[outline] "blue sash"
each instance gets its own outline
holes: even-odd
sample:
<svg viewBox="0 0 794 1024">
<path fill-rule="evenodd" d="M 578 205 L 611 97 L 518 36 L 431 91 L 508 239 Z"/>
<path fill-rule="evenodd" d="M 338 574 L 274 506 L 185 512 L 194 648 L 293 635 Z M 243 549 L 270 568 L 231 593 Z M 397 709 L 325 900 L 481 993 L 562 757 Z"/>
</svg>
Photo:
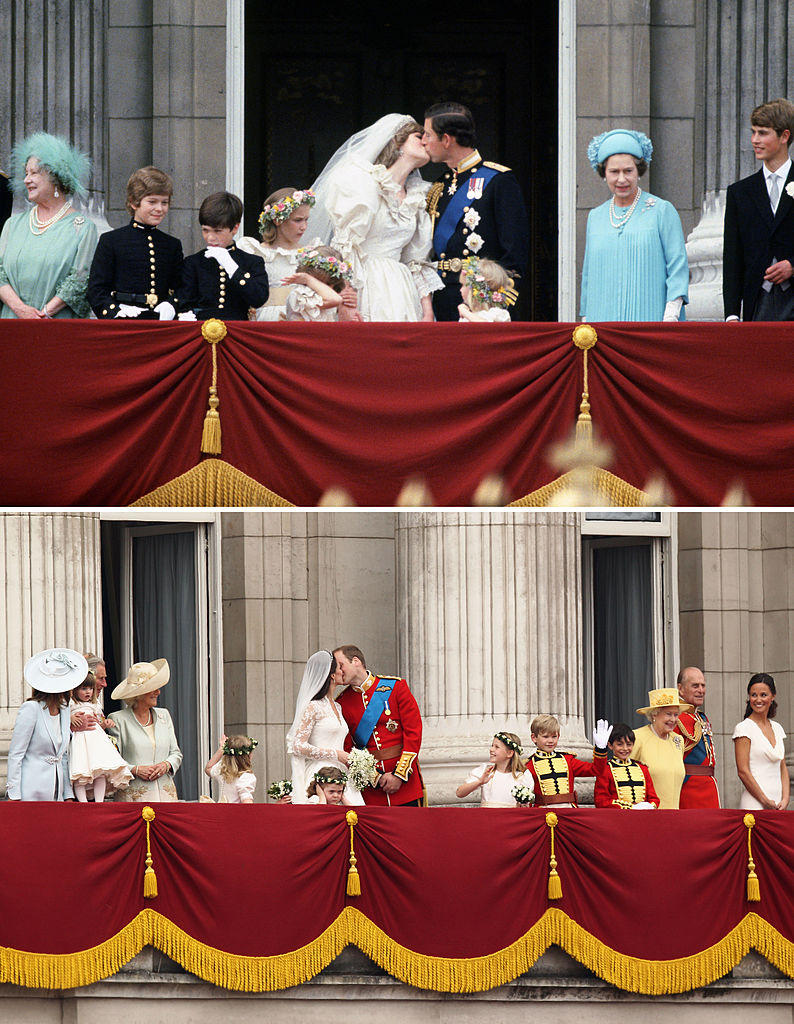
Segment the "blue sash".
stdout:
<svg viewBox="0 0 794 1024">
<path fill-rule="evenodd" d="M 473 201 L 468 199 L 468 182 L 472 177 L 485 178 L 483 191 L 499 171 L 480 165 L 471 175 L 467 182 L 458 187 L 437 223 L 433 238 L 433 247 L 437 257 L 443 253 L 459 222 L 464 212 L 464 206 Z"/>
<path fill-rule="evenodd" d="M 355 747 L 365 749 L 390 696 L 397 678 L 378 678 L 364 713 L 353 734 L 353 740 Z"/>
</svg>

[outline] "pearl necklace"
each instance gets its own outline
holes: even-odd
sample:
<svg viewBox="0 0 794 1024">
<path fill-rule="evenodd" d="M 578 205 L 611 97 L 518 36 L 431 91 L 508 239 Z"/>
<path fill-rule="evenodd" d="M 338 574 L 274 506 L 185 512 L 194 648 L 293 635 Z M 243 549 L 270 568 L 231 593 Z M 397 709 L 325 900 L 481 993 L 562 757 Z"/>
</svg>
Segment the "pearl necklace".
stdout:
<svg viewBox="0 0 794 1024">
<path fill-rule="evenodd" d="M 51 226 L 60 220 L 71 210 L 72 206 L 71 200 L 67 200 L 56 213 L 48 221 L 40 222 L 38 218 L 38 207 L 34 205 L 30 212 L 29 223 L 31 232 L 35 235 L 41 235 Z"/>
<path fill-rule="evenodd" d="M 618 217 L 615 213 L 615 198 L 613 195 L 609 208 L 609 217 L 611 225 L 616 228 L 620 228 L 624 226 L 632 215 L 638 203 L 642 190 L 638 187 L 636 194 L 632 203 L 624 213 Z"/>
</svg>

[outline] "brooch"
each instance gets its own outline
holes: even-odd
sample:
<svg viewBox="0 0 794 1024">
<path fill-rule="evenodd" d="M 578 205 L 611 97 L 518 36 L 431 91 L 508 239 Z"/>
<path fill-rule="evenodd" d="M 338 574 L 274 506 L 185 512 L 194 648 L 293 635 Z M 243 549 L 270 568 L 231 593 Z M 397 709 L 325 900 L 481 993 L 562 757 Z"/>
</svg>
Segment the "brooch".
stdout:
<svg viewBox="0 0 794 1024">
<path fill-rule="evenodd" d="M 398 727 L 398 723 L 390 718 L 386 724 L 387 731 L 393 732 L 397 731 Z"/>
</svg>

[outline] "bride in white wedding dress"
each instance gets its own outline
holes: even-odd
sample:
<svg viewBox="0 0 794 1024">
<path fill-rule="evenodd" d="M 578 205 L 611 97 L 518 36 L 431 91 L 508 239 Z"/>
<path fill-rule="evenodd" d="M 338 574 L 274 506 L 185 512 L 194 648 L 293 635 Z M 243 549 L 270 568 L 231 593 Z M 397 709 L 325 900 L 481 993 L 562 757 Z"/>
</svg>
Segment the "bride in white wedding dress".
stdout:
<svg viewBox="0 0 794 1024">
<path fill-rule="evenodd" d="M 358 308 L 364 319 L 371 321 L 433 321 L 431 294 L 444 286 L 428 260 L 432 239 L 432 224 L 425 205 L 429 184 L 423 181 L 417 169 L 430 160 L 421 142 L 422 127 L 408 115 L 389 114 L 351 138 L 335 153 L 311 189 L 317 200 L 309 219 L 309 233 L 320 236 L 341 252 L 353 269 L 352 287 L 358 292 Z"/>
<path fill-rule="evenodd" d="M 337 665 L 333 656 L 329 651 L 319 651 L 312 655 L 307 661 L 298 695 L 294 720 L 287 736 L 287 749 L 291 756 L 293 789 L 292 804 L 308 803 L 307 789 L 314 775 L 321 767 L 336 767 L 346 771 L 348 756 L 343 747 L 349 731 L 340 709 L 333 698 L 334 690 L 342 684 L 336 674 Z M 362 794 L 348 782 L 345 791 L 345 804 L 364 804 Z"/>
</svg>

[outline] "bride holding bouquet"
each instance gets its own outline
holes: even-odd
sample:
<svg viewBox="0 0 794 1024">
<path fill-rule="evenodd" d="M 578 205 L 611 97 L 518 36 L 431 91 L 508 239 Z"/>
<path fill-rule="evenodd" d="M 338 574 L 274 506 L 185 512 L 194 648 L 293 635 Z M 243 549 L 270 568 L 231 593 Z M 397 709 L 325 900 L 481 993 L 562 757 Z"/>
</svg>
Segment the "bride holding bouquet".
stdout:
<svg viewBox="0 0 794 1024">
<path fill-rule="evenodd" d="M 343 748 L 348 734 L 348 728 L 338 704 L 334 699 L 335 690 L 344 685 L 337 671 L 336 660 L 329 651 L 317 651 L 307 661 L 297 699 L 294 719 L 287 736 L 287 747 L 292 766 L 292 803 L 308 803 L 307 790 L 318 768 L 328 766 L 340 768 L 346 772 L 350 756 Z M 345 793 L 345 804 L 364 804 L 360 791 L 348 781 Z"/>
</svg>

